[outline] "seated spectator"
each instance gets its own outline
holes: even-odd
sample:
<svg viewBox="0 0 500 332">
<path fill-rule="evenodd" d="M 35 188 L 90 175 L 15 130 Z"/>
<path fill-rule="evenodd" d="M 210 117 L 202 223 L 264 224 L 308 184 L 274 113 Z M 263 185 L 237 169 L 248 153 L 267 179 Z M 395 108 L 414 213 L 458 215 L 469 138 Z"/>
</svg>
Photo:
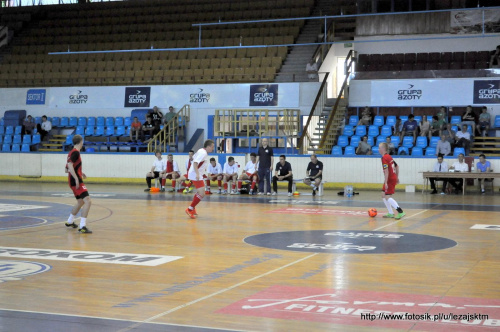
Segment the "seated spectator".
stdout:
<svg viewBox="0 0 500 332">
<path fill-rule="evenodd" d="M 392 141 L 390 136 L 386 137 L 386 142 L 388 146 L 388 153 L 391 155 L 395 155 L 396 153 L 396 148 L 394 144 Z"/>
<path fill-rule="evenodd" d="M 418 122 L 414 120 L 414 115 L 410 114 L 407 121 L 403 124 L 403 127 L 401 135 L 401 142 L 403 141 L 403 137 L 406 136 L 413 136 L 413 144 L 415 144 L 418 126 Z"/>
<path fill-rule="evenodd" d="M 490 58 L 490 62 L 489 67 L 492 68 L 500 68 L 500 46 L 499 44 L 496 48 L 496 49 Z"/>
<path fill-rule="evenodd" d="M 453 164 L 449 169 L 451 169 L 455 171 L 456 172 L 467 172 L 469 171 L 469 167 L 467 163 L 465 163 L 464 158 L 464 154 L 460 153 L 458 156 L 458 161 Z M 448 181 L 455 189 L 455 193 L 457 194 L 463 191 L 463 179 L 459 179 L 449 178 Z"/>
<path fill-rule="evenodd" d="M 168 191 L 173 192 L 175 191 L 176 183 L 176 179 L 180 178 L 180 171 L 177 162 L 173 160 L 173 155 L 171 154 L 167 154 L 166 170 L 162 178 L 162 187 L 161 191 L 165 191 L 165 180 L 168 179 L 172 180 L 172 188 Z"/>
<path fill-rule="evenodd" d="M 483 105 L 482 110 L 482 112 L 479 117 L 479 123 L 477 127 L 478 131 L 477 132 L 480 136 L 484 136 L 482 137 L 488 136 L 488 132 L 490 127 L 490 115 L 487 111 L 487 107 Z"/>
<path fill-rule="evenodd" d="M 432 122 L 430 125 L 430 129 L 428 133 L 429 139 L 430 140 L 432 136 L 441 136 L 441 130 L 442 128 L 440 124 L 439 125 L 439 120 L 438 116 L 434 116 L 433 115 Z"/>
<path fill-rule="evenodd" d="M 452 129 L 452 125 L 448 123 L 443 128 L 441 132 L 441 136 L 444 135 L 446 139 L 450 144 L 450 145 L 453 150 L 455 143 L 455 138 L 456 134 L 455 133 Z"/>
<path fill-rule="evenodd" d="M 154 127 L 153 135 L 156 135 L 160 130 L 160 126 L 162 123 L 163 114 L 159 110 L 157 106 L 154 106 L 152 112 L 148 113 L 148 116 L 151 116 Z"/>
<path fill-rule="evenodd" d="M 320 186 L 322 180 L 323 168 L 323 163 L 318 160 L 316 155 L 312 154 L 310 158 L 311 160 L 307 168 L 306 172 L 306 176 L 303 181 L 306 185 L 311 186 L 313 190 L 311 195 L 315 196 L 319 186 Z"/>
<path fill-rule="evenodd" d="M 402 124 L 402 120 L 399 118 L 397 118 L 396 121 L 395 126 L 394 124 L 393 132 L 395 136 L 401 136 Z"/>
<path fill-rule="evenodd" d="M 45 139 L 49 134 L 52 128 L 52 126 L 51 122 L 47 120 L 47 116 L 43 114 L 42 118 L 42 122 L 41 124 L 37 124 L 37 133 L 40 134 L 41 138 L 41 141 L 44 141 Z"/>
<path fill-rule="evenodd" d="M 472 106 L 468 105 L 465 112 L 462 116 L 462 122 L 460 123 L 460 127 L 462 127 L 464 125 L 470 125 L 472 128 L 472 133 L 474 134 L 476 130 L 476 116 L 474 112 L 472 110 Z"/>
<path fill-rule="evenodd" d="M 23 121 L 22 130 L 21 134 L 23 135 L 27 134 L 32 135 L 33 133 L 34 128 L 36 127 L 36 122 L 35 124 L 34 120 L 31 115 L 28 115 L 26 119 Z"/>
<path fill-rule="evenodd" d="M 432 188 L 431 194 L 437 194 L 437 190 L 435 185 L 435 181 L 443 181 L 443 186 L 442 188 L 441 195 L 445 195 L 446 193 L 446 189 L 448 181 L 448 178 L 442 177 L 438 177 L 440 178 L 429 178 L 431 185 L 431 190 Z M 443 155 L 439 154 L 437 157 L 437 161 L 434 166 L 433 172 L 440 172 L 447 173 L 448 171 L 448 165 L 443 159 Z M 445 175 L 444 173 L 443 176 Z"/>
<path fill-rule="evenodd" d="M 445 135 L 443 134 L 437 144 L 436 149 L 436 155 L 439 156 L 439 155 L 443 156 L 447 156 L 451 154 L 451 146 Z"/>
<path fill-rule="evenodd" d="M 131 122 L 130 133 L 130 141 L 136 143 L 139 139 L 140 136 L 142 139 L 142 124 L 138 121 L 138 117 L 134 117 L 132 124 Z M 133 138 L 133 134 L 135 134 L 135 141 Z"/>
<path fill-rule="evenodd" d="M 246 165 L 241 174 L 238 181 L 238 192 L 241 192 L 242 181 L 247 180 L 251 180 L 251 187 L 249 191 L 249 195 L 253 195 L 255 187 L 257 183 L 258 179 L 258 164 L 256 159 L 257 157 L 256 153 L 252 152 L 250 155 L 250 159 L 251 159 Z"/>
<path fill-rule="evenodd" d="M 153 163 L 150 171 L 146 175 L 146 181 L 148 186 L 149 187 L 143 191 L 148 192 L 151 190 L 151 180 L 154 179 L 161 178 L 165 172 L 166 170 L 166 162 L 162 157 L 162 155 L 160 151 L 156 151 L 155 153 L 155 157 L 156 157 Z M 164 188 L 162 184 L 161 189 L 161 191 L 164 191 Z"/>
<path fill-rule="evenodd" d="M 480 154 L 479 157 L 479 161 L 477 164 L 477 172 L 482 172 L 482 173 L 486 172 L 490 172 L 492 171 L 490 162 L 486 160 L 486 158 L 484 154 Z M 482 195 L 483 194 L 485 194 L 484 183 L 486 181 L 492 181 L 492 179 L 482 179 L 478 179 Z"/>
<path fill-rule="evenodd" d="M 318 76 L 318 66 L 313 57 L 310 61 L 306 66 L 306 71 L 310 80 L 317 80 Z"/>
<path fill-rule="evenodd" d="M 292 196 L 293 181 L 293 177 L 292 168 L 290 163 L 286 161 L 286 157 L 282 154 L 279 158 L 279 162 L 276 164 L 275 173 L 272 180 L 273 186 L 273 191 L 272 195 L 277 195 L 277 181 L 288 181 L 288 196 Z"/>
<path fill-rule="evenodd" d="M 153 124 L 151 116 L 148 115 L 147 118 L 146 122 L 143 123 L 142 130 L 142 141 L 145 141 L 147 135 L 151 138 L 153 138 L 154 134 L 154 124 Z"/>
<path fill-rule="evenodd" d="M 431 125 L 427 119 L 426 115 L 422 117 L 422 121 L 419 125 L 420 132 L 419 135 L 425 137 L 430 136 L 430 129 Z"/>
<path fill-rule="evenodd" d="M 357 125 L 364 125 L 366 126 L 371 125 L 372 121 L 372 114 L 370 109 L 367 105 L 362 112 L 361 115 L 361 117 Z"/>
<path fill-rule="evenodd" d="M 358 155 L 371 155 L 372 153 L 371 147 L 367 142 L 368 138 L 367 136 L 363 136 L 361 141 L 359 143 L 357 148 L 355 152 Z"/>
<path fill-rule="evenodd" d="M 222 189 L 223 171 L 221 166 L 220 163 L 216 162 L 216 158 L 210 158 L 210 163 L 207 168 L 207 172 L 206 189 L 205 194 L 212 194 L 211 189 L 210 182 L 213 181 L 217 180 L 218 182 L 218 194 L 222 194 Z"/>
<path fill-rule="evenodd" d="M 462 127 L 462 130 L 456 133 L 456 147 L 463 147 L 465 150 L 465 154 L 469 156 L 470 151 L 471 139 L 470 133 L 467 130 L 467 125 L 464 124 Z"/>
<path fill-rule="evenodd" d="M 238 177 L 238 164 L 234 162 L 234 157 L 229 157 L 227 162 L 224 165 L 223 171 L 224 189 L 223 193 L 224 195 L 228 193 L 228 182 L 232 180 L 232 184 L 230 194 L 240 194 L 240 193 L 236 191 L 236 184 Z"/>
</svg>

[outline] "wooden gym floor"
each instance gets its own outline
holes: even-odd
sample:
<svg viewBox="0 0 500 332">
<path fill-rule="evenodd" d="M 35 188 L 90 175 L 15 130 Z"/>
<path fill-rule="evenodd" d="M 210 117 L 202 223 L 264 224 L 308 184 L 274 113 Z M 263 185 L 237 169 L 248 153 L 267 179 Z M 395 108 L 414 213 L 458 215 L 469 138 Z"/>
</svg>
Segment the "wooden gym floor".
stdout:
<svg viewBox="0 0 500 332">
<path fill-rule="evenodd" d="M 87 224 L 94 234 L 82 235 L 64 226 L 74 200 L 65 184 L 21 183 L 3 182 L 0 186 L 0 331 L 315 331 L 491 331 L 500 329 L 500 194 L 479 196 L 474 193 L 446 196 L 398 192 L 394 197 L 407 214 L 400 222 L 381 218 L 386 212 L 378 191 L 366 191 L 353 198 L 344 198 L 329 190 L 321 197 L 303 196 L 209 196 L 198 207 L 198 220 L 190 220 L 184 212 L 193 194 L 144 193 L 141 185 L 87 185 L 94 201 Z M 380 210 L 377 218 L 369 218 L 366 212 L 371 206 Z"/>
</svg>

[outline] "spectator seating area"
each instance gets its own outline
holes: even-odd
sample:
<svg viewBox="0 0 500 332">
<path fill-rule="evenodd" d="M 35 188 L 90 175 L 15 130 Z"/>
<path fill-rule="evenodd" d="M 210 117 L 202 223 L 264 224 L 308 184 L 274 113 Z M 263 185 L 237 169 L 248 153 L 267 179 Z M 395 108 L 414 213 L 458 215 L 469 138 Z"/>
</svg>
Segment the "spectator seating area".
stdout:
<svg viewBox="0 0 500 332">
<path fill-rule="evenodd" d="M 156 84 L 209 83 L 262 81 L 271 83 L 289 52 L 287 46 L 278 46 L 254 48 L 169 51 L 157 51 L 56 55 L 47 55 L 51 52 L 111 50 L 182 48 L 198 47 L 198 28 L 192 27 L 193 23 L 273 18 L 308 17 L 314 0 L 291 0 L 247 2 L 242 0 L 206 3 L 201 0 L 190 1 L 188 5 L 182 0 L 162 1 L 146 0 L 141 1 L 96 3 L 81 5 L 76 4 L 55 6 L 44 6 L 47 12 L 32 16 L 31 27 L 13 40 L 11 53 L 6 55 L 0 66 L 0 86 L 51 86 L 84 85 Z M 202 47 L 252 45 L 274 45 L 293 44 L 305 21 L 283 21 L 277 22 L 215 26 L 202 28 Z"/>
<path fill-rule="evenodd" d="M 490 55 L 490 51 L 471 51 L 471 52 L 415 53 L 379 54 L 359 54 L 356 66 L 356 70 L 361 72 L 366 71 L 407 71 L 430 70 L 450 70 L 473 69 L 484 69 L 489 68 Z"/>
</svg>

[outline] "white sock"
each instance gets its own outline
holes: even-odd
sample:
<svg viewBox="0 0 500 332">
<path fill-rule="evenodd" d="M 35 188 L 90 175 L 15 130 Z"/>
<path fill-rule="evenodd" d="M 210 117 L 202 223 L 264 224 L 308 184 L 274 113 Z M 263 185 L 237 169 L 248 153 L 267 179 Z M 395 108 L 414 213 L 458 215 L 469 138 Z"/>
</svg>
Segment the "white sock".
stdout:
<svg viewBox="0 0 500 332">
<path fill-rule="evenodd" d="M 398 203 L 391 197 L 392 198 L 390 198 L 387 200 L 389 204 L 393 207 L 395 208 L 393 209 L 398 209 L 399 207 Z"/>
<path fill-rule="evenodd" d="M 311 184 L 310 186 L 314 189 L 315 188 L 315 184 Z"/>
<path fill-rule="evenodd" d="M 81 219 L 79 227 L 82 228 L 86 226 L 86 219 L 88 218 L 84 218 L 82 217 L 81 216 L 80 221 Z"/>
<path fill-rule="evenodd" d="M 74 219 L 76 216 L 72 214 L 71 213 L 68 219 L 67 223 L 70 224 L 74 222 Z"/>
<path fill-rule="evenodd" d="M 383 201 L 388 210 L 389 215 L 390 214 L 393 214 L 393 211 L 391 206 L 385 197 L 384 199 L 383 197 Z"/>
</svg>

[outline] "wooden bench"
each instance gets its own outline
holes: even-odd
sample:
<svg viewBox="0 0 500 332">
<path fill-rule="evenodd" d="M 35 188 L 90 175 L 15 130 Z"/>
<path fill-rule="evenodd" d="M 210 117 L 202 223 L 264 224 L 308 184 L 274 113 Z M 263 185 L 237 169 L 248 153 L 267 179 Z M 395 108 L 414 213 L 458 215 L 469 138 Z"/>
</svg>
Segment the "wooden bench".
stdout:
<svg viewBox="0 0 500 332">
<path fill-rule="evenodd" d="M 323 180 L 322 180 L 318 188 L 317 195 L 319 196 L 323 196 L 324 184 L 327 181 Z M 297 183 L 303 183 L 303 180 L 305 179 L 293 179 L 293 181 L 292 192 L 298 191 L 297 190 Z"/>
</svg>

